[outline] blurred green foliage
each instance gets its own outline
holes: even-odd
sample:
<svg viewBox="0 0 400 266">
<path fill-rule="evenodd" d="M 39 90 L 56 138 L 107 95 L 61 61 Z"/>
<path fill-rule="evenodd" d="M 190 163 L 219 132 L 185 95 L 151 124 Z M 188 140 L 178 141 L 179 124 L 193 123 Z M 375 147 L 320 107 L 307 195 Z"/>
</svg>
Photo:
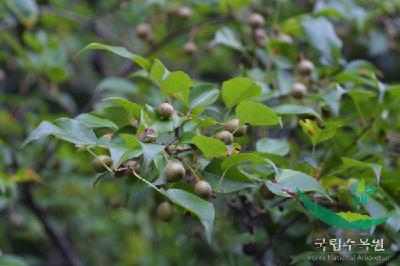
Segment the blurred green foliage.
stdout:
<svg viewBox="0 0 400 266">
<path fill-rule="evenodd" d="M 386 251 L 398 251 L 389 255 L 398 256 L 400 241 L 400 181 L 399 177 L 400 115 L 398 107 L 400 99 L 400 0 L 303 0 L 299 1 L 277 0 L 266 1 L 234 0 L 181 1 L 145 0 L 118 1 L 78 0 L 5 0 L 0 2 L 0 257 L 0 265 L 286 265 L 314 265 L 306 259 L 316 234 L 322 231 L 332 238 L 370 236 L 385 239 Z M 22 144 L 43 120 L 53 122 L 62 117 L 74 118 L 87 126 L 106 144 L 108 133 L 143 133 L 143 121 L 151 122 L 156 132 L 172 132 L 171 128 L 158 120 L 154 106 L 167 99 L 179 110 L 178 117 L 187 117 L 190 109 L 191 119 L 184 127 L 179 145 L 196 144 L 200 159 L 196 164 L 203 179 L 209 181 L 216 196 L 210 201 L 215 211 L 211 243 L 207 241 L 203 228 L 196 217 L 177 206 L 173 221 L 164 223 L 156 218 L 156 208 L 164 197 L 136 178 L 115 178 L 108 173 L 93 187 L 97 177 L 91 166 L 92 155 L 83 148 L 51 138 L 42 138 L 22 148 Z M 351 211 L 373 216 L 389 215 L 391 219 L 371 230 L 348 231 L 329 227 L 308 214 L 287 190 L 296 188 L 326 196 L 312 198 L 333 211 Z M 212 136 L 228 119 L 235 118 L 251 124 L 247 135 L 234 139 L 234 146 L 224 147 L 196 133 Z M 122 147 L 116 144 L 111 147 L 120 162 L 140 155 L 138 150 L 155 155 L 159 147 L 128 137 Z M 362 179 L 379 189 L 360 210 L 356 207 L 350 190 Z M 145 156 L 141 169 L 147 180 L 158 185 L 158 168 L 165 163 Z M 97 49 L 76 54 L 89 43 L 101 43 L 120 47 L 115 52 L 124 58 Z M 63 134 L 54 134 L 59 138 L 75 143 L 74 128 L 64 120 Z M 316 67 L 306 75 L 299 68 L 299 61 L 311 60 Z M 255 11 L 265 19 L 259 25 L 249 20 Z M 192 183 L 182 183 L 172 187 L 193 192 Z M 132 148 L 128 157 L 117 156 L 118 150 Z M 92 145 L 97 155 L 106 152 L 103 145 Z M 293 84 L 300 83 L 306 86 L 305 96 L 300 85 L 293 94 Z M 145 107 L 150 117 L 140 117 Z M 366 262 L 351 262 L 358 265 L 376 265 Z M 271 165 L 276 165 L 281 172 L 277 175 Z M 399 265 L 395 256 L 390 265 Z M 219 184 L 223 186 L 223 191 L 216 190 Z"/>
</svg>

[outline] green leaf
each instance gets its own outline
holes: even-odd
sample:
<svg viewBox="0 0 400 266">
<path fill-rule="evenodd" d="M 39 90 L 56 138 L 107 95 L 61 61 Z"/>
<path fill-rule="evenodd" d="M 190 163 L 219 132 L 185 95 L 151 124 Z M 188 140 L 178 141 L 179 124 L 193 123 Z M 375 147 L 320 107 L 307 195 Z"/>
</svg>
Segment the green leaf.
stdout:
<svg viewBox="0 0 400 266">
<path fill-rule="evenodd" d="M 158 84 L 160 84 L 163 79 L 167 76 L 168 76 L 170 72 L 167 69 L 161 62 L 160 60 L 156 59 L 154 59 L 154 62 L 151 68 L 150 75 L 151 79 Z"/>
<path fill-rule="evenodd" d="M 143 57 L 140 56 L 132 53 L 127 50 L 126 48 L 117 46 L 106 45 L 98 43 L 91 43 L 78 52 L 77 56 L 78 55 L 83 52 L 89 50 L 106 50 L 120 56 L 131 60 L 136 63 L 146 71 L 150 71 L 150 69 L 151 65 L 149 61 Z"/>
<path fill-rule="evenodd" d="M 255 82 L 248 78 L 242 77 L 237 77 L 223 82 L 222 87 L 222 97 L 224 102 L 226 106 L 230 109 L 241 102 L 261 95 L 261 90 L 260 86 L 255 83 Z"/>
<path fill-rule="evenodd" d="M 238 153 L 240 154 L 233 155 L 225 159 L 221 165 L 221 169 L 224 170 L 226 170 L 233 166 L 246 161 L 251 161 L 255 163 L 259 163 L 261 164 L 265 163 L 265 160 L 261 157 L 253 153 Z"/>
<path fill-rule="evenodd" d="M 118 126 L 113 122 L 107 119 L 100 118 L 94 115 L 87 113 L 77 116 L 75 119 L 82 122 L 83 123 L 92 128 L 109 128 L 118 129 Z"/>
<path fill-rule="evenodd" d="M 384 223 L 390 217 L 382 217 L 372 218 L 368 216 L 354 213 L 340 213 L 338 214 L 315 203 L 311 202 L 303 192 L 297 189 L 297 194 L 299 198 L 308 211 L 315 217 L 329 225 L 339 228 L 352 229 L 368 229 L 374 226 Z"/>
<path fill-rule="evenodd" d="M 145 166 L 147 166 L 153 161 L 156 156 L 157 155 L 161 153 L 165 148 L 163 145 L 156 144 L 152 144 L 142 143 L 141 144 L 143 150 L 144 162 Z"/>
<path fill-rule="evenodd" d="M 262 138 L 257 141 L 256 146 L 256 150 L 259 152 L 265 153 L 276 154 L 282 156 L 286 156 L 289 152 L 289 144 L 287 140 L 285 139 L 276 139 L 266 138 Z"/>
<path fill-rule="evenodd" d="M 74 144 L 79 146 L 90 145 L 97 145 L 97 138 L 93 131 L 87 126 L 83 123 L 77 120 L 65 118 L 61 118 L 52 123 L 47 121 L 43 121 L 27 138 L 23 143 L 22 146 L 24 146 L 32 141 L 36 140 L 40 138 L 52 135 L 58 138 L 63 140 Z"/>
<path fill-rule="evenodd" d="M 37 20 L 39 14 L 39 10 L 37 5 L 36 0 L 9 0 L 5 1 L 6 4 L 8 9 L 13 13 L 13 15 L 17 17 L 19 21 L 28 26 L 32 26 Z"/>
<path fill-rule="evenodd" d="M 304 119 L 304 120 L 299 121 L 299 125 L 302 127 L 303 131 L 310 139 L 312 144 L 316 145 L 322 142 L 330 139 L 334 137 L 336 133 L 338 127 L 342 126 L 340 125 L 342 124 L 330 121 L 325 124 L 323 128 L 320 128 L 319 124 L 316 122 L 312 120 L 308 119 Z"/>
<path fill-rule="evenodd" d="M 377 183 L 379 184 L 380 180 L 381 170 L 382 170 L 382 166 L 377 164 L 364 162 L 360 161 L 350 158 L 342 157 L 343 167 L 344 169 L 355 168 L 364 168 L 371 169 L 374 173 L 375 174 Z"/>
<path fill-rule="evenodd" d="M 292 196 L 287 192 L 295 193 L 298 189 L 303 192 L 308 192 L 313 191 L 319 193 L 330 200 L 332 200 L 316 179 L 306 174 L 301 172 L 288 169 L 280 169 L 280 173 L 275 178 L 274 182 L 268 180 L 267 185 L 271 192 L 277 195 L 288 197 Z"/>
<path fill-rule="evenodd" d="M 227 156 L 228 152 L 226 145 L 221 141 L 215 138 L 201 135 L 196 135 L 196 136 L 192 138 L 192 143 L 196 145 L 201 151 L 207 159 L 210 159 L 216 157 Z"/>
<path fill-rule="evenodd" d="M 167 94 L 177 93 L 179 92 L 186 91 L 191 87 L 193 86 L 192 81 L 188 75 L 185 72 L 181 71 L 177 71 L 175 72 L 171 72 L 166 78 L 161 81 L 160 85 L 162 90 Z"/>
<path fill-rule="evenodd" d="M 110 97 L 102 100 L 106 102 L 111 102 L 119 105 L 125 109 L 130 117 L 132 115 L 139 119 L 141 114 L 141 110 L 142 108 L 141 106 L 137 104 L 120 97 Z"/>
<path fill-rule="evenodd" d="M 227 27 L 223 27 L 222 29 L 217 31 L 215 34 L 214 38 L 211 43 L 213 45 L 221 45 L 241 51 L 244 49 L 241 43 L 236 36 L 235 32 L 231 29 Z"/>
<path fill-rule="evenodd" d="M 276 106 L 272 108 L 275 112 L 282 115 L 299 114 L 306 114 L 311 115 L 316 117 L 321 121 L 323 121 L 322 117 L 313 109 L 310 107 L 299 105 L 289 104 L 286 104 L 282 105 Z"/>
<path fill-rule="evenodd" d="M 277 115 L 268 107 L 262 104 L 248 101 L 242 101 L 236 108 L 236 113 L 239 120 L 241 124 L 248 123 L 255 126 L 275 125 L 279 123 Z"/>
<path fill-rule="evenodd" d="M 108 90 L 115 94 L 115 92 L 120 92 L 129 94 L 133 94 L 138 92 L 139 91 L 136 85 L 128 80 L 123 78 L 117 77 L 108 77 L 100 82 L 97 86 L 96 91 L 102 92 Z"/>
<path fill-rule="evenodd" d="M 305 34 L 311 45 L 319 51 L 323 57 L 331 63 L 337 63 L 341 56 L 342 41 L 337 35 L 331 22 L 323 17 L 317 17 L 305 16 L 303 19 L 301 24 Z"/>
<path fill-rule="evenodd" d="M 215 211 L 213 205 L 209 202 L 191 193 L 184 190 L 178 189 L 169 189 L 166 191 L 162 190 L 165 196 L 169 198 L 171 201 L 194 214 L 201 222 L 205 229 L 206 238 L 209 243 L 211 242 L 212 231 L 213 229 L 213 224 L 215 217 Z"/>
<path fill-rule="evenodd" d="M 197 107 L 204 107 L 210 105 L 216 101 L 218 99 L 219 95 L 219 91 L 214 84 L 202 84 L 197 86 L 196 86 L 190 91 L 189 98 L 189 105 L 191 109 L 193 109 Z"/>
<path fill-rule="evenodd" d="M 349 222 L 353 222 L 359 220 L 363 220 L 370 219 L 371 217 L 367 215 L 362 215 L 364 214 L 349 212 L 350 211 L 346 212 L 340 212 L 336 214 L 338 215 L 345 219 L 345 220 Z"/>
<path fill-rule="evenodd" d="M 181 93 L 181 95 L 182 99 L 185 104 L 188 104 L 189 93 L 189 89 L 193 86 L 192 80 L 190 78 L 185 72 L 181 71 L 174 71 L 176 72 L 171 72 L 167 77 L 162 80 L 161 79 L 160 85 L 162 92 L 166 95 Z"/>
<path fill-rule="evenodd" d="M 331 89 L 329 90 L 324 91 L 321 97 L 324 100 L 335 115 L 336 116 L 340 115 L 339 114 L 340 106 L 340 101 L 341 97 L 345 92 L 343 88 L 339 85 L 336 85 L 336 89 L 334 90 Z"/>
<path fill-rule="evenodd" d="M 221 169 L 225 171 L 238 164 L 246 161 L 250 161 L 255 164 L 264 164 L 266 163 L 270 165 L 278 175 L 278 170 L 276 166 L 272 161 L 267 158 L 264 158 L 255 153 L 238 153 L 240 154 L 233 155 L 225 159 L 221 165 Z"/>
</svg>

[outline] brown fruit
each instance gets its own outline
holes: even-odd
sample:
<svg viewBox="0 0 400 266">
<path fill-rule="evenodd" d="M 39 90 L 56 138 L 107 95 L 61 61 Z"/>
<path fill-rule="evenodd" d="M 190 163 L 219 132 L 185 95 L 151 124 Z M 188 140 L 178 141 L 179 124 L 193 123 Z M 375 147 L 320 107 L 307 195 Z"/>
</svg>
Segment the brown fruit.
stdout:
<svg viewBox="0 0 400 266">
<path fill-rule="evenodd" d="M 137 34 L 139 38 L 146 39 L 152 35 L 152 31 L 151 26 L 149 23 L 143 22 L 145 23 L 141 23 L 136 26 L 136 34 Z"/>
<path fill-rule="evenodd" d="M 240 124 L 239 119 L 233 119 L 225 123 L 225 129 L 230 132 L 236 137 L 240 137 L 244 135 L 247 131 L 247 125 L 244 125 L 240 126 Z"/>
<path fill-rule="evenodd" d="M 136 176 L 132 173 L 135 172 L 137 173 L 140 169 L 140 163 L 138 161 L 134 160 L 129 160 L 123 165 L 127 168 L 127 176 L 129 177 L 133 177 Z"/>
<path fill-rule="evenodd" d="M 173 182 L 181 180 L 184 176 L 185 174 L 185 170 L 183 166 L 180 162 L 168 162 L 164 169 L 164 173 L 168 181 Z"/>
<path fill-rule="evenodd" d="M 251 27 L 256 28 L 263 26 L 265 24 L 265 20 L 263 16 L 261 14 L 257 13 L 252 13 L 249 17 L 248 22 Z"/>
<path fill-rule="evenodd" d="M 0 81 L 3 81 L 4 80 L 6 76 L 5 72 L 1 69 L 0 70 Z"/>
<path fill-rule="evenodd" d="M 92 161 L 92 165 L 94 170 L 98 173 L 102 173 L 106 171 L 107 171 L 107 169 L 104 165 L 104 164 L 109 167 L 111 167 L 112 163 L 112 158 L 106 155 L 100 155 Z"/>
<path fill-rule="evenodd" d="M 174 109 L 172 105 L 168 103 L 161 103 L 158 107 L 158 114 L 159 114 L 161 118 L 167 119 L 171 117 L 173 113 Z"/>
<path fill-rule="evenodd" d="M 267 200 L 269 200 L 273 198 L 274 198 L 275 195 L 271 192 L 265 184 L 263 184 L 260 188 L 260 193 L 261 197 Z"/>
<path fill-rule="evenodd" d="M 174 212 L 173 207 L 170 202 L 166 201 L 165 201 L 158 205 L 156 212 L 158 220 L 159 219 L 165 222 L 168 222 L 172 220 L 174 215 Z"/>
<path fill-rule="evenodd" d="M 233 136 L 231 132 L 223 130 L 225 131 L 221 131 L 216 134 L 217 138 L 227 145 L 229 145 L 233 143 Z"/>
<path fill-rule="evenodd" d="M 193 13 L 192 9 L 190 7 L 184 6 L 182 6 L 178 8 L 177 13 L 178 16 L 183 19 L 187 19 L 191 17 L 192 17 Z"/>
<path fill-rule="evenodd" d="M 304 59 L 299 62 L 297 67 L 299 74 L 304 75 L 309 75 L 313 72 L 315 68 L 314 64 L 310 60 Z"/>
<path fill-rule="evenodd" d="M 197 195 L 202 198 L 206 198 L 210 197 L 212 190 L 211 186 L 207 181 L 201 180 L 196 183 L 194 187 L 194 190 Z"/>
<path fill-rule="evenodd" d="M 266 40 L 267 34 L 265 30 L 261 28 L 258 28 L 254 30 L 253 35 L 255 43 L 259 46 L 264 47 L 266 44 Z"/>
<path fill-rule="evenodd" d="M 294 83 L 292 86 L 291 91 L 291 95 L 295 98 L 300 98 L 304 97 L 307 93 L 307 89 L 305 85 L 302 83 Z"/>
<path fill-rule="evenodd" d="M 184 52 L 189 55 L 192 55 L 196 53 L 197 51 L 197 46 L 194 42 L 190 41 L 189 41 L 187 42 L 186 42 L 183 48 Z"/>
<path fill-rule="evenodd" d="M 281 33 L 275 38 L 281 42 L 289 44 L 293 44 L 293 40 L 291 36 L 283 33 Z"/>
</svg>

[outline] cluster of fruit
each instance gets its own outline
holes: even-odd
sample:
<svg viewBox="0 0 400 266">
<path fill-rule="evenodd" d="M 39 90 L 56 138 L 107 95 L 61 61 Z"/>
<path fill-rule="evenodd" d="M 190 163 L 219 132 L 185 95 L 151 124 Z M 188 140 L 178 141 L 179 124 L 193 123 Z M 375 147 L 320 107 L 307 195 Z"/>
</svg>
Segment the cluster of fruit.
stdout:
<svg viewBox="0 0 400 266">
<path fill-rule="evenodd" d="M 98 173 L 103 173 L 107 171 L 112 171 L 115 177 L 121 177 L 125 176 L 132 177 L 136 176 L 140 169 L 140 164 L 139 160 L 133 159 L 124 162 L 119 168 L 111 169 L 112 165 L 112 158 L 107 155 L 99 155 L 94 159 L 92 163 L 94 170 Z M 242 137 L 247 131 L 248 125 L 240 125 L 240 124 L 238 119 L 233 119 L 225 123 L 225 129 L 219 132 L 214 136 L 227 145 L 233 144 L 233 137 Z M 182 180 L 186 174 L 186 170 L 183 164 L 176 157 L 176 160 L 167 162 L 163 171 L 165 177 L 168 182 L 177 182 Z M 212 187 L 206 180 L 200 180 L 196 174 L 195 179 L 194 190 L 195 194 L 204 199 L 210 199 L 212 192 Z M 173 216 L 173 207 L 170 202 L 164 201 L 157 207 L 157 216 L 164 221 L 170 221 Z M 164 120 L 171 119 L 174 113 L 174 109 L 172 105 L 168 103 L 161 103 L 158 107 L 157 111 L 160 118 Z"/>
<path fill-rule="evenodd" d="M 147 22 L 143 22 L 139 24 L 138 24 L 136 28 L 136 32 L 137 36 L 145 41 L 150 44 L 154 44 L 155 40 L 155 37 L 151 23 Z M 168 14 L 170 17 L 174 17 L 178 18 L 182 20 L 187 20 L 193 16 L 193 12 L 191 8 L 186 6 L 179 6 L 181 7 L 174 8 L 170 10 L 169 10 Z M 188 40 L 183 47 L 183 50 L 186 54 L 191 55 L 195 54 L 197 51 L 197 45 L 192 40 Z"/>
</svg>

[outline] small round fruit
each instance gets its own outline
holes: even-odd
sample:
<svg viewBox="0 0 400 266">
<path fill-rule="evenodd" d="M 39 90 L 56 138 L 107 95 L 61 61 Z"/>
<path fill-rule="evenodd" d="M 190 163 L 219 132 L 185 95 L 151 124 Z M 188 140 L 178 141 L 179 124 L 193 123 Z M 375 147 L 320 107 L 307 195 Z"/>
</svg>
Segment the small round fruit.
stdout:
<svg viewBox="0 0 400 266">
<path fill-rule="evenodd" d="M 136 173 L 140 170 L 140 165 L 138 161 L 134 160 L 129 160 L 129 161 L 125 163 L 125 167 L 128 168 L 127 171 L 127 175 L 130 177 L 134 177 L 134 176 L 133 172 L 137 172 Z"/>
<path fill-rule="evenodd" d="M 189 41 L 187 42 L 186 42 L 183 48 L 184 52 L 189 55 L 192 55 L 196 53 L 197 51 L 197 46 L 194 42 L 190 41 Z"/>
<path fill-rule="evenodd" d="M 3 81 L 6 77 L 6 76 L 5 72 L 1 69 L 0 70 L 0 81 Z"/>
<path fill-rule="evenodd" d="M 100 155 L 92 161 L 92 165 L 94 170 L 98 173 L 102 173 L 106 171 L 107 171 L 107 168 L 105 166 L 111 167 L 112 163 L 112 158 L 106 155 Z"/>
<path fill-rule="evenodd" d="M 255 43 L 259 46 L 264 47 L 266 44 L 266 40 L 267 34 L 265 30 L 261 28 L 257 28 L 254 32 L 253 34 Z"/>
<path fill-rule="evenodd" d="M 314 64 L 310 60 L 304 59 L 300 61 L 297 67 L 299 74 L 304 75 L 309 75 L 313 72 L 315 68 Z"/>
<path fill-rule="evenodd" d="M 128 160 L 130 161 L 126 162 L 126 164 L 125 164 L 128 169 L 132 171 L 138 172 L 140 169 L 140 165 L 138 161 L 134 160 Z"/>
<path fill-rule="evenodd" d="M 233 143 L 233 136 L 231 132 L 223 130 L 225 131 L 221 131 L 216 134 L 217 138 L 227 145 L 229 145 Z"/>
<path fill-rule="evenodd" d="M 148 23 L 144 22 L 137 25 L 136 29 L 136 33 L 140 38 L 144 39 L 150 36 L 152 32 L 151 25 Z"/>
<path fill-rule="evenodd" d="M 206 181 L 202 180 L 200 181 L 199 181 L 195 184 L 194 189 L 195 193 L 202 198 L 208 198 L 211 194 L 212 190 L 211 185 Z"/>
<path fill-rule="evenodd" d="M 247 125 L 244 125 L 240 126 L 240 124 L 239 119 L 233 119 L 225 123 L 225 129 L 230 132 L 236 137 L 240 137 L 244 135 L 246 133 L 247 129 Z"/>
<path fill-rule="evenodd" d="M 271 192 L 265 184 L 263 184 L 260 188 L 260 194 L 263 199 L 270 200 L 270 199 L 274 198 L 275 195 Z"/>
<path fill-rule="evenodd" d="M 293 38 L 289 35 L 282 33 L 280 34 L 275 38 L 281 42 L 289 44 L 293 44 Z"/>
<path fill-rule="evenodd" d="M 186 6 L 181 6 L 183 7 L 179 7 L 178 11 L 177 9 L 177 14 L 180 18 L 184 19 L 188 19 L 188 18 L 192 17 L 193 12 L 191 8 Z"/>
<path fill-rule="evenodd" d="M 167 119 L 171 117 L 173 113 L 174 109 L 172 105 L 168 103 L 161 103 L 158 107 L 158 113 L 162 118 Z"/>
<path fill-rule="evenodd" d="M 158 220 L 159 219 L 165 222 L 168 222 L 172 220 L 174 215 L 174 213 L 173 206 L 167 201 L 165 201 L 158 205 L 156 212 Z"/>
<path fill-rule="evenodd" d="M 184 176 L 185 174 L 185 170 L 183 166 L 180 162 L 168 162 L 164 169 L 164 173 L 168 181 L 173 182 L 181 180 Z"/>
<path fill-rule="evenodd" d="M 249 17 L 248 22 L 251 27 L 256 28 L 263 26 L 265 23 L 264 17 L 261 14 L 257 13 L 252 13 Z"/>
<path fill-rule="evenodd" d="M 291 95 L 295 98 L 300 98 L 304 97 L 307 93 L 307 89 L 305 85 L 302 83 L 294 83 L 292 86 L 291 91 Z"/>
<path fill-rule="evenodd" d="M 240 124 L 240 123 L 239 119 L 234 119 L 227 121 L 225 124 L 225 129 L 230 132 L 233 133 L 239 128 Z"/>
</svg>

